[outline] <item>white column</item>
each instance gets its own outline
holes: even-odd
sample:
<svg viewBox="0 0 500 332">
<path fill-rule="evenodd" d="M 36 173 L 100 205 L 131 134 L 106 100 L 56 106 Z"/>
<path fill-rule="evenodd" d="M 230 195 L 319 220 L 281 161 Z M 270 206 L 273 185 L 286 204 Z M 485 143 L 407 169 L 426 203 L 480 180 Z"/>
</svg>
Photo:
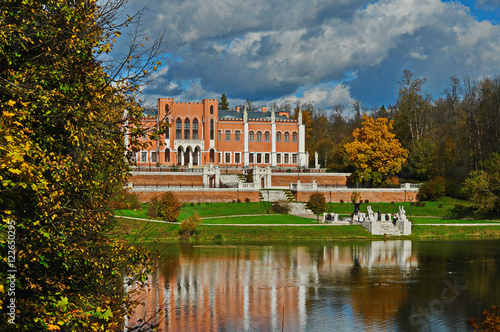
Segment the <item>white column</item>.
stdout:
<svg viewBox="0 0 500 332">
<path fill-rule="evenodd" d="M 243 137 L 244 143 L 244 149 L 243 162 L 244 166 L 248 166 L 249 164 L 249 148 L 248 133 L 249 135 L 248 123 L 246 120 L 244 123 Z"/>
<path fill-rule="evenodd" d="M 271 162 L 271 166 L 276 167 L 277 165 L 277 156 L 276 140 L 276 124 L 274 123 L 272 123 L 271 128 L 272 126 L 271 139 L 272 145 Z"/>
<path fill-rule="evenodd" d="M 308 165 L 308 157 L 306 157 L 305 150 L 305 124 L 299 124 L 298 127 L 298 157 L 300 161 L 300 165 L 298 166 L 304 166 Z"/>
</svg>

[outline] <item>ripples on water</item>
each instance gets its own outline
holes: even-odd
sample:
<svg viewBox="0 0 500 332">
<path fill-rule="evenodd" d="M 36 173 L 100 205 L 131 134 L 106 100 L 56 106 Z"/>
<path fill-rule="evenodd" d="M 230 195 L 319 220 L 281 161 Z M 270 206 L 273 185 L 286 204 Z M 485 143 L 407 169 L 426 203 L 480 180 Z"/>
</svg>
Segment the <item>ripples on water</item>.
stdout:
<svg viewBox="0 0 500 332">
<path fill-rule="evenodd" d="M 145 304 L 129 322 L 130 326 L 137 325 L 139 319 L 149 319 L 157 331 L 282 331 L 330 331 L 467 331 L 466 318 L 477 316 L 487 306 L 500 303 L 500 290 L 498 286 L 499 241 L 415 243 L 408 241 L 375 241 L 352 244 L 348 242 L 304 245 L 280 244 L 269 246 L 184 246 L 170 245 L 165 249 L 159 269 L 152 275 L 149 287 L 142 294 Z M 161 308 L 165 315 L 153 315 Z M 144 331 L 153 330 L 144 326 Z"/>
</svg>

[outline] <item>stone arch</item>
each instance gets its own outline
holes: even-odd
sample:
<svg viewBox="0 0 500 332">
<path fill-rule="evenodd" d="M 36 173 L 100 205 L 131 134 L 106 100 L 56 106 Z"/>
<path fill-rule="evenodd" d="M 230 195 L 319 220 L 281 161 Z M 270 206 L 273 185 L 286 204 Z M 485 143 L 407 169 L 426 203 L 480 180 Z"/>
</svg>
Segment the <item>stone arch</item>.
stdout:
<svg viewBox="0 0 500 332">
<path fill-rule="evenodd" d="M 183 163 L 184 152 L 184 148 L 181 146 L 179 146 L 177 150 L 177 165 L 182 165 Z"/>
</svg>

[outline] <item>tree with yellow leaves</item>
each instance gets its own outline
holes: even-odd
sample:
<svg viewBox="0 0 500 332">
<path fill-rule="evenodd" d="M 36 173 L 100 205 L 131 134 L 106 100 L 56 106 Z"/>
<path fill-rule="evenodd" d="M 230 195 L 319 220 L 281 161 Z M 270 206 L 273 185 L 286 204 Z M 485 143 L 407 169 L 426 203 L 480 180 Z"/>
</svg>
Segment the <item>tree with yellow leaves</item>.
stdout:
<svg viewBox="0 0 500 332">
<path fill-rule="evenodd" d="M 383 183 L 388 175 L 397 174 L 401 169 L 402 164 L 406 161 L 408 154 L 408 150 L 402 147 L 401 143 L 396 139 L 393 130 L 393 121 L 389 121 L 387 118 L 381 118 L 375 119 L 364 114 L 363 118 L 362 127 L 354 130 L 352 136 L 354 140 L 344 146 L 350 160 L 354 163 L 356 170 L 353 175 L 356 181 L 362 180 L 371 182 L 375 185 L 379 185 Z"/>
<path fill-rule="evenodd" d="M 0 230 L 5 236 L 0 237 L 0 249 L 3 258 L 0 262 L 0 303 L 11 305 L 9 315 L 0 315 L 0 331 L 105 331 L 124 330 L 124 317 L 130 314 L 135 304 L 129 300 L 131 293 L 124 292 L 127 280 L 144 281 L 149 269 L 148 254 L 127 242 L 106 236 L 115 223 L 109 201 L 123 185 L 128 175 L 128 162 L 125 156 L 124 136 L 127 132 L 131 145 L 136 146 L 142 133 L 127 130 L 127 126 L 138 127 L 144 111 L 135 96 L 142 73 L 155 69 L 159 61 L 146 57 L 133 47 L 121 63 L 104 61 L 103 56 L 109 52 L 120 35 L 120 24 L 113 24 L 113 18 L 120 18 L 123 0 L 113 1 L 79 0 L 27 1 L 5 0 L 0 2 L 0 123 Z M 125 25 L 134 21 L 133 17 L 127 17 Z"/>
</svg>

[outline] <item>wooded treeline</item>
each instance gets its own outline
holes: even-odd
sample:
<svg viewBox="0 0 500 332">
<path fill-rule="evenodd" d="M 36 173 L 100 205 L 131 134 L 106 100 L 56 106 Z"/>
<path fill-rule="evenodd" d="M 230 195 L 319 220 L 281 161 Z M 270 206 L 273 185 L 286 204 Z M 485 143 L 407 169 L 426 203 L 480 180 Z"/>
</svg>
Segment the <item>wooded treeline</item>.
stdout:
<svg viewBox="0 0 500 332">
<path fill-rule="evenodd" d="M 405 70 L 400 85 L 399 96 L 393 105 L 370 108 L 365 107 L 362 102 L 357 101 L 351 105 L 336 104 L 331 110 L 324 110 L 316 107 L 311 103 L 299 104 L 295 105 L 293 117 L 297 117 L 299 107 L 303 114 L 303 120 L 306 125 L 306 148 L 310 155 L 310 165 L 314 163 L 314 151 L 318 152 L 321 165 L 332 171 L 351 172 L 355 170 L 345 151 L 344 145 L 352 140 L 352 132 L 362 124 L 364 114 L 379 118 L 384 117 L 394 121 L 394 130 L 396 137 L 409 152 L 408 159 L 399 175 L 401 181 L 418 182 L 426 182 L 438 177 L 446 178 L 448 194 L 458 196 L 458 185 L 466 179 L 471 171 L 481 170 L 485 161 L 496 152 L 500 152 L 500 76 L 461 79 L 454 77 L 450 78 L 441 98 L 435 100 L 425 92 L 425 78 L 417 78 L 411 71 Z M 287 109 L 288 105 L 274 105 L 278 109 Z"/>
</svg>

